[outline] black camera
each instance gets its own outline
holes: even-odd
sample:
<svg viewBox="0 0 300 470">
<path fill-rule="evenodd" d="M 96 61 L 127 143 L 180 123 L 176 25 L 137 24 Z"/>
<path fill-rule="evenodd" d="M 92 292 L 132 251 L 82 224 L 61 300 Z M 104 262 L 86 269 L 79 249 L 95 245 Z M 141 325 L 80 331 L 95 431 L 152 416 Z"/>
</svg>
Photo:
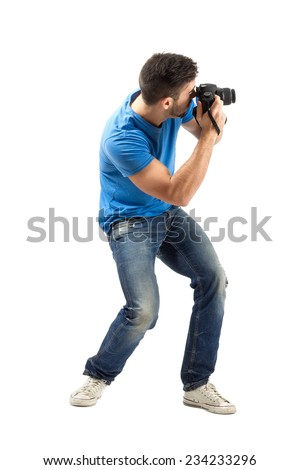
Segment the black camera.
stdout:
<svg viewBox="0 0 300 470">
<path fill-rule="evenodd" d="M 216 95 L 218 95 L 224 103 L 224 105 L 230 105 L 231 103 L 235 103 L 236 99 L 236 94 L 234 89 L 226 88 L 219 88 L 214 84 L 207 83 L 203 84 L 200 84 L 200 86 L 196 88 L 196 97 L 201 101 L 203 109 L 204 114 L 211 106 L 214 101 Z"/>
</svg>

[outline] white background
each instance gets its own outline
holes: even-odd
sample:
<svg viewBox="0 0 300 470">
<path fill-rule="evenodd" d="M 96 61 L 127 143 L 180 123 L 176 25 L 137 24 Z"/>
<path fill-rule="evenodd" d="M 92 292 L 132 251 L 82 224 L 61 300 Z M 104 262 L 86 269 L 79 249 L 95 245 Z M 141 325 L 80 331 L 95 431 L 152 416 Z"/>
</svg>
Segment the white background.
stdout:
<svg viewBox="0 0 300 470">
<path fill-rule="evenodd" d="M 256 454 L 258 470 L 298 468 L 296 438 L 299 413 L 298 317 L 299 313 L 298 173 L 299 97 L 299 43 L 297 1 L 155 1 L 29 1 L 2 1 L 0 15 L 1 55 L 1 359 L 1 426 L 5 434 L 1 454 L 5 469 L 27 468 L 32 470 L 44 468 L 42 457 L 123 456 L 175 457 L 184 461 L 187 454 Z M 55 208 L 55 214 L 67 218 L 72 228 L 72 217 L 79 217 L 81 235 L 86 234 L 86 217 L 97 217 L 99 191 L 98 174 L 98 153 L 101 131 L 108 116 L 136 86 L 139 70 L 152 53 L 162 51 L 182 53 L 193 58 L 199 65 L 199 83 L 208 82 L 236 89 L 237 103 L 226 108 L 228 122 L 223 140 L 216 148 L 206 180 L 189 207 L 200 217 L 216 216 L 222 228 L 234 216 L 245 217 L 249 224 L 236 226 L 236 235 L 248 234 L 247 241 L 235 243 L 227 239 L 214 245 L 229 277 L 225 318 L 217 368 L 212 380 L 223 394 L 236 404 L 238 411 L 234 416 L 218 416 L 182 405 L 182 386 L 179 375 L 192 300 L 192 292 L 186 279 L 177 276 L 158 262 L 157 267 L 161 296 L 160 319 L 155 329 L 149 332 L 118 378 L 95 407 L 83 409 L 68 405 L 69 394 L 83 382 L 82 371 L 87 357 L 96 353 L 107 328 L 124 302 L 108 245 L 98 239 L 96 222 L 93 241 L 88 243 L 64 242 L 62 224 L 57 223 L 55 242 L 29 243 L 27 221 L 34 216 L 44 217 L 46 231 L 49 207 Z M 274 241 L 266 242 L 259 234 L 256 242 L 250 240 L 250 207 L 257 207 L 259 220 L 268 215 L 273 216 L 264 228 Z M 178 143 L 178 167 L 189 156 L 195 143 L 183 130 Z"/>
</svg>

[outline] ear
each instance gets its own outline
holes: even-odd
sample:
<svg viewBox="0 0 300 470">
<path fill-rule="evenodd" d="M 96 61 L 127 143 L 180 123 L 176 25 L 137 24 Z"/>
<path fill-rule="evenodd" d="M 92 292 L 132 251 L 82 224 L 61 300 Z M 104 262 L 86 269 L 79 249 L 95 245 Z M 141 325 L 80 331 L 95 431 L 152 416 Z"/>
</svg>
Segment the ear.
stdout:
<svg viewBox="0 0 300 470">
<path fill-rule="evenodd" d="M 164 110 L 168 110 L 173 104 L 174 100 L 172 97 L 166 97 L 161 100 L 161 104 L 164 109 Z"/>
</svg>

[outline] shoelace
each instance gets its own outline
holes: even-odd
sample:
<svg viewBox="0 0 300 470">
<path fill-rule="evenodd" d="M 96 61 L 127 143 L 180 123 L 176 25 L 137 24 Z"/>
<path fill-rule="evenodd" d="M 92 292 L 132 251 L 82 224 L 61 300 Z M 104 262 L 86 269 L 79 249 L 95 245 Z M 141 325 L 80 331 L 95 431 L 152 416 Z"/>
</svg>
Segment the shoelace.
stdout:
<svg viewBox="0 0 300 470">
<path fill-rule="evenodd" d="M 208 383 L 205 388 L 208 392 L 207 396 L 211 399 L 216 402 L 218 402 L 221 400 L 227 403 L 229 403 L 229 401 L 222 396 L 217 390 L 213 384 L 209 383 Z"/>
<path fill-rule="evenodd" d="M 106 384 L 102 383 L 104 382 L 98 381 L 97 382 L 91 378 L 89 378 L 87 382 L 82 386 L 81 393 L 89 395 L 90 392 L 97 391 L 101 390 L 104 386 Z"/>
</svg>

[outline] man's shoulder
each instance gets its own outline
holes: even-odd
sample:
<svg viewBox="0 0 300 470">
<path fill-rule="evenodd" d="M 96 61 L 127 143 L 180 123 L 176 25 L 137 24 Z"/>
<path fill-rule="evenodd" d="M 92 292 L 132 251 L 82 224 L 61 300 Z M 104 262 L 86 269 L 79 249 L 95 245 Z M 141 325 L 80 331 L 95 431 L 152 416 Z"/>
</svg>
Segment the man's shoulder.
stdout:
<svg viewBox="0 0 300 470">
<path fill-rule="evenodd" d="M 103 133 L 104 137 L 106 135 L 120 134 L 133 131 L 134 133 L 137 129 L 135 116 L 131 108 L 130 104 L 135 95 L 137 91 L 129 94 L 119 107 L 118 107 L 108 119 L 104 128 Z"/>
<path fill-rule="evenodd" d="M 107 152 L 109 153 L 113 152 L 122 153 L 132 152 L 134 149 L 138 152 L 149 147 L 149 143 L 144 133 L 140 130 L 130 126 L 130 124 L 120 127 L 116 127 L 113 132 L 108 133 L 103 136 L 102 143 Z"/>
</svg>

